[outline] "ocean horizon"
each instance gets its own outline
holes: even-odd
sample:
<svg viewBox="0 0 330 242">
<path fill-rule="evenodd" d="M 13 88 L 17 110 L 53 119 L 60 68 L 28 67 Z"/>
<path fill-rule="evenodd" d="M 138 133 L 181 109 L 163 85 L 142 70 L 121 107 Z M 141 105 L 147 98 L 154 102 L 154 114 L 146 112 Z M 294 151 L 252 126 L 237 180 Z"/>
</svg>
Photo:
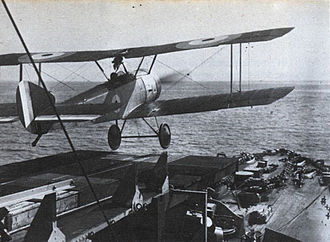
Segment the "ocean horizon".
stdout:
<svg viewBox="0 0 330 242">
<path fill-rule="evenodd" d="M 172 140 L 168 152 L 171 156 L 198 155 L 207 155 L 214 156 L 221 151 L 229 155 L 236 155 L 242 152 L 260 152 L 265 149 L 286 148 L 316 159 L 330 160 L 328 149 L 330 142 L 330 109 L 329 105 L 330 95 L 330 85 L 329 81 L 282 82 L 260 81 L 253 81 L 243 83 L 242 90 L 247 90 L 285 86 L 295 86 L 295 90 L 287 96 L 280 100 L 269 105 L 261 106 L 229 109 L 202 113 L 167 116 L 158 118 L 159 123 L 165 122 L 169 124 L 172 132 Z M 29 133 L 21 126 L 20 122 L 0 125 L 0 165 L 70 151 L 70 148 L 62 132 L 57 128 L 48 134 L 44 135 L 36 147 L 30 146 L 36 136 Z M 97 124 L 85 123 L 65 124 L 76 150 L 97 150 L 110 151 L 107 142 L 107 131 L 112 122 Z M 181 81 L 174 85 L 166 82 L 162 87 L 161 99 L 167 99 L 229 92 L 229 82 L 203 82 Z M 115 152 L 135 154 L 158 154 L 164 151 L 159 145 L 158 139 L 128 139 L 122 141 L 121 147 Z M 58 103 L 74 95 L 91 87 L 98 83 L 76 82 L 67 83 L 71 88 L 55 82 L 47 82 L 48 87 L 56 97 Z M 0 81 L 0 102 L 15 102 L 16 82 Z M 135 135 L 150 134 L 150 131 L 141 120 L 128 120 L 124 133 Z M 234 92 L 238 89 L 237 82 L 234 82 Z"/>
</svg>

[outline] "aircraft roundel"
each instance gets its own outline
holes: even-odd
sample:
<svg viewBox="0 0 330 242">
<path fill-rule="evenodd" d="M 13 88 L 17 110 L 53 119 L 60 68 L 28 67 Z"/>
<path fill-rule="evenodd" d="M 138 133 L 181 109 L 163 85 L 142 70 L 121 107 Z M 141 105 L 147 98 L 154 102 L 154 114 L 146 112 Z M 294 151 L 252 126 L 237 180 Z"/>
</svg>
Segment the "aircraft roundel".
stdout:
<svg viewBox="0 0 330 242">
<path fill-rule="evenodd" d="M 120 98 L 117 94 L 115 95 L 114 95 L 112 99 L 112 103 L 120 103 Z"/>
<path fill-rule="evenodd" d="M 120 103 L 121 101 L 119 95 L 115 94 L 112 98 L 111 102 L 112 100 L 112 103 Z M 117 109 L 113 111 L 116 113 L 117 113 L 121 110 L 120 109 L 120 108 Z"/>
<path fill-rule="evenodd" d="M 42 53 L 38 53 L 32 54 L 32 57 L 34 61 L 39 62 L 43 62 L 52 61 L 66 57 L 71 55 L 75 53 L 73 52 L 52 52 L 44 52 Z M 26 54 L 19 57 L 18 60 L 21 63 L 30 63 L 30 59 L 29 58 Z"/>
<path fill-rule="evenodd" d="M 216 45 L 227 40 L 229 36 L 225 35 L 226 36 L 220 36 L 212 38 L 207 38 L 195 40 L 193 40 L 185 42 L 181 42 L 176 45 L 177 48 L 182 49 L 186 49 L 201 48 Z"/>
</svg>

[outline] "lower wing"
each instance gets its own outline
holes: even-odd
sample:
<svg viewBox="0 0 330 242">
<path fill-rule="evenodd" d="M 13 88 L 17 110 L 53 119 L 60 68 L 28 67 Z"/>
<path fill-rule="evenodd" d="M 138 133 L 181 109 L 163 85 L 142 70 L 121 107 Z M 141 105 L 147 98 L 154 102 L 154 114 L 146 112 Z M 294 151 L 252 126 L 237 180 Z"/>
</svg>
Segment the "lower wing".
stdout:
<svg viewBox="0 0 330 242">
<path fill-rule="evenodd" d="M 152 103 L 142 105 L 137 108 L 128 115 L 126 119 L 170 115 L 201 112 L 219 110 L 222 109 L 262 105 L 266 105 L 282 98 L 294 90 L 294 87 L 282 87 L 280 88 L 275 88 L 256 90 L 242 92 L 238 92 L 231 94 L 222 94 L 203 96 L 165 100 L 156 101 Z"/>
<path fill-rule="evenodd" d="M 17 114 L 16 103 L 3 103 L 1 104 L 0 105 L 0 124 L 5 123 L 10 123 L 14 122 L 18 120 Z"/>
<path fill-rule="evenodd" d="M 114 110 L 120 107 L 113 104 L 108 106 L 103 104 L 99 105 L 62 105 L 57 108 L 61 118 L 65 122 L 72 122 L 91 121 L 95 123 L 105 122 L 120 119 L 128 119 L 148 117 L 193 113 L 218 110 L 222 109 L 264 105 L 270 104 L 282 98 L 294 90 L 294 87 L 282 87 L 280 88 L 275 88 L 238 92 L 231 94 L 222 94 L 173 99 L 169 100 L 161 100 L 141 105 L 124 117 L 119 116 Z M 14 108 L 13 104 L 0 104 L 0 117 L 7 117 L 0 119 L 0 123 L 6 123 L 18 120 L 15 116 L 17 113 L 16 108 Z M 34 121 L 41 122 L 54 122 L 58 121 L 57 117 L 51 112 L 45 112 L 45 113 L 38 115 L 34 118 Z M 110 112 L 106 112 L 109 110 L 113 110 Z"/>
</svg>

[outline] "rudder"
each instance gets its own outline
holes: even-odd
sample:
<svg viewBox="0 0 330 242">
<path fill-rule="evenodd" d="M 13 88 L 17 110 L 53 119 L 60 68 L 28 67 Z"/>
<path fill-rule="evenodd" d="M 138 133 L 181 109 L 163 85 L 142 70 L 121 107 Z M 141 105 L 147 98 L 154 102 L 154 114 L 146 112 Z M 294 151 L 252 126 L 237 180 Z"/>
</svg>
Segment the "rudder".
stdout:
<svg viewBox="0 0 330 242">
<path fill-rule="evenodd" d="M 47 133 L 51 126 L 51 123 L 39 123 L 34 121 L 35 118 L 42 113 L 46 113 L 51 107 L 51 105 L 55 103 L 55 98 L 51 93 L 52 103 L 50 103 L 48 96 L 43 88 L 31 82 L 27 81 L 21 81 L 18 86 L 16 90 L 16 102 L 18 114 L 20 120 L 23 126 L 30 132 L 34 134 L 42 134 Z"/>
</svg>

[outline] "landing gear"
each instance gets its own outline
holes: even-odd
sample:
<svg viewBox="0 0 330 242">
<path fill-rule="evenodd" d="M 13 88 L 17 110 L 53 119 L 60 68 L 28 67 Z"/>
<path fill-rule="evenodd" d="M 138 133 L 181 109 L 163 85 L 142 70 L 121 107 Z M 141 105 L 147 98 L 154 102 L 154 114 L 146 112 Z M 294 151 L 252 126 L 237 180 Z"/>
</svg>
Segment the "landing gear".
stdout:
<svg viewBox="0 0 330 242">
<path fill-rule="evenodd" d="M 120 147 L 121 141 L 121 132 L 118 126 L 119 125 L 111 125 L 108 132 L 108 143 L 110 147 L 112 150 L 116 150 Z"/>
<path fill-rule="evenodd" d="M 124 122 L 121 129 L 118 126 L 118 125 L 117 121 L 115 125 L 111 125 L 108 132 L 108 143 L 110 147 L 112 150 L 116 150 L 120 147 L 121 141 L 121 139 L 128 138 L 158 138 L 160 145 L 163 149 L 167 149 L 169 147 L 171 139 L 171 132 L 168 124 L 164 123 L 163 123 L 159 126 L 158 130 L 154 129 L 147 121 L 146 119 L 142 118 L 142 119 L 149 127 L 155 134 L 156 135 L 148 135 L 126 136 L 122 136 L 122 134 L 124 127 L 126 123 L 126 119 Z M 157 127 L 158 125 L 157 120 L 155 116 Z"/>
<path fill-rule="evenodd" d="M 163 149 L 167 149 L 169 147 L 171 139 L 171 132 L 169 127 L 166 123 L 162 123 L 159 128 L 158 135 L 160 145 Z"/>
</svg>

